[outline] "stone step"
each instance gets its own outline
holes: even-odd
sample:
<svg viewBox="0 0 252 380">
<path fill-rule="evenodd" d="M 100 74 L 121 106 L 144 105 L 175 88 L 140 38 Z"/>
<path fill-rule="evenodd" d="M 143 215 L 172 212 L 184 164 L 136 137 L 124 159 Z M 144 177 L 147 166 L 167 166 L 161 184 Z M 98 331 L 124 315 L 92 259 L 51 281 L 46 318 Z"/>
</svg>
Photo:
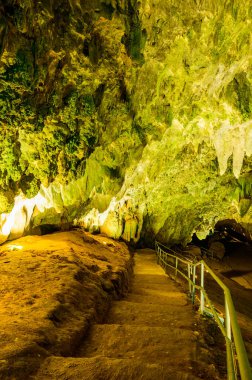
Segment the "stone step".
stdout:
<svg viewBox="0 0 252 380">
<path fill-rule="evenodd" d="M 113 303 L 106 321 L 107 324 L 130 324 L 139 325 L 143 324 L 149 326 L 163 326 L 169 327 L 173 322 L 176 327 L 179 322 L 179 326 L 183 326 L 187 328 L 192 326 L 193 321 L 195 321 L 195 315 L 192 309 L 191 305 L 182 306 L 180 305 L 167 305 L 143 304 L 135 302 L 121 301 L 117 301 Z"/>
<path fill-rule="evenodd" d="M 165 274 L 165 273 L 162 267 L 151 264 L 152 263 L 143 265 L 142 267 L 140 262 L 139 265 L 135 265 L 134 270 L 134 272 L 135 276 L 140 275 L 149 275 L 164 276 Z"/>
<path fill-rule="evenodd" d="M 162 275 L 152 274 L 135 274 L 133 278 L 133 284 L 136 285 L 140 285 L 145 286 L 145 284 L 158 284 L 161 286 L 165 285 L 170 288 L 170 289 L 175 291 L 176 289 L 176 284 L 172 282 L 168 276 L 163 274 Z"/>
<path fill-rule="evenodd" d="M 90 328 L 90 332 L 75 354 L 76 357 L 50 357 L 45 360 L 34 379 L 39 380 L 197 380 L 204 379 L 219 380 L 216 375 L 214 366 L 207 361 L 207 352 L 201 353 L 197 329 L 198 317 L 193 310 L 191 304 L 185 294 L 180 292 L 180 288 L 164 273 L 163 269 L 156 264 L 154 250 L 138 250 L 135 257 L 134 279 L 131 290 L 126 299 L 113 302 L 105 324 L 97 324 Z"/>
<path fill-rule="evenodd" d="M 167 292 L 171 293 L 172 292 L 177 292 L 178 290 L 178 286 L 177 288 L 168 283 L 166 279 L 165 281 L 162 285 L 162 283 L 158 283 L 145 281 L 134 281 L 131 286 L 131 291 L 134 292 L 140 287 L 144 289 L 152 289 L 156 291 Z"/>
<path fill-rule="evenodd" d="M 45 360 L 35 378 L 37 380 L 197 380 L 201 379 L 194 374 L 198 371 L 192 367 L 181 367 L 176 370 L 172 367 L 171 367 L 169 362 L 161 364 L 143 362 L 142 360 L 132 359 L 113 359 L 101 356 L 97 356 L 92 358 L 73 358 L 51 357 Z"/>
<path fill-rule="evenodd" d="M 169 291 L 162 289 L 156 289 L 140 287 L 140 286 L 137 287 L 133 286 L 130 292 L 127 296 L 127 300 L 132 302 L 141 303 L 151 303 L 164 305 L 179 305 L 184 306 L 191 303 L 186 294 L 182 293 L 178 291 Z"/>
<path fill-rule="evenodd" d="M 162 307 L 162 305 L 173 306 L 184 306 L 189 305 L 190 301 L 183 297 L 168 297 L 156 295 L 151 296 L 146 295 L 142 295 L 134 293 L 132 293 L 127 296 L 127 301 L 130 302 L 145 304 L 160 305 L 158 306 Z"/>
<path fill-rule="evenodd" d="M 176 359 L 176 363 L 179 360 L 180 365 L 190 365 L 191 360 L 196 357 L 197 335 L 191 330 L 169 327 L 170 328 L 158 327 L 138 326 L 113 324 L 113 325 L 96 324 L 91 328 L 90 335 L 78 351 L 77 356 L 81 356 L 90 357 L 99 355 L 114 358 L 132 358 L 154 363 L 166 363 Z M 186 345 L 190 345 L 192 347 L 190 351 Z"/>
</svg>

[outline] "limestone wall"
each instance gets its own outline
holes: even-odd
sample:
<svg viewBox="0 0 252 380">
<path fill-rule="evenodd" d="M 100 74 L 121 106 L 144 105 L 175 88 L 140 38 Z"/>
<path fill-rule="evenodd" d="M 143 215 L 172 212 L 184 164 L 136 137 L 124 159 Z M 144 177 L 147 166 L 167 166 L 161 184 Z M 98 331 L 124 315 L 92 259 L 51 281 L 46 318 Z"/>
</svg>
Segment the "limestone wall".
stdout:
<svg viewBox="0 0 252 380">
<path fill-rule="evenodd" d="M 13 7 L 12 1 L 8 0 L 0 8 L 0 79 L 1 83 L 0 104 L 1 108 L 0 159 L 0 209 L 3 240 L 28 231 L 34 226 L 83 220 L 94 208 L 93 215 L 108 215 L 100 224 L 88 225 L 90 229 L 100 228 L 112 236 L 136 240 L 156 237 L 170 243 L 186 243 L 194 232 L 203 238 L 219 219 L 234 218 L 251 230 L 252 110 L 251 74 L 252 63 L 251 34 L 252 6 L 249 0 L 178 1 L 172 0 L 55 1 L 37 2 L 18 0 Z M 18 211 L 13 199 L 21 192 L 30 200 L 28 206 Z M 123 204 L 129 197 L 136 208 L 125 218 Z M 120 210 L 113 209 L 115 203 Z"/>
</svg>

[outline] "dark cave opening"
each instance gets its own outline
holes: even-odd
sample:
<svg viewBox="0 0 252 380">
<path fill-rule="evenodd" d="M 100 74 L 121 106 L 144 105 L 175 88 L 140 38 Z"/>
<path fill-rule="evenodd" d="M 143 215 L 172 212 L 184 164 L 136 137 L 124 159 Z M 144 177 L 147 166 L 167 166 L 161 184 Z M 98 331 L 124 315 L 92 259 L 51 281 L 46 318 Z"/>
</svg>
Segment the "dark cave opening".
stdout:
<svg viewBox="0 0 252 380">
<path fill-rule="evenodd" d="M 224 276 L 228 280 L 234 282 L 244 289 L 248 290 L 252 290 L 252 243 L 249 231 L 247 230 L 234 220 L 230 219 L 217 221 L 213 231 L 203 240 L 199 240 L 194 233 L 190 246 L 189 253 L 192 254 L 196 247 L 201 249 L 201 256 L 197 257 L 200 259 L 203 258 L 220 276 Z"/>
<path fill-rule="evenodd" d="M 252 255 L 252 242 L 250 233 L 247 230 L 234 220 L 230 219 L 226 219 L 217 222 L 214 228 L 204 240 L 200 240 L 195 233 L 192 237 L 191 244 L 198 246 L 213 253 L 213 256 L 220 259 L 229 256 L 237 255 L 242 252 L 246 252 Z"/>
</svg>

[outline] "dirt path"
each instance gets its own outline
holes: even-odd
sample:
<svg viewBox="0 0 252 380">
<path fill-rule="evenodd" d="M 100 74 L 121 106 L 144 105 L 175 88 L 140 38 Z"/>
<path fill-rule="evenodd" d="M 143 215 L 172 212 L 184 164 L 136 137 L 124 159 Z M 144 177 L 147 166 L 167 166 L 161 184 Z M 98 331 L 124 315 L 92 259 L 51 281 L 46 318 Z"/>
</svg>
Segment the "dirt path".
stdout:
<svg viewBox="0 0 252 380">
<path fill-rule="evenodd" d="M 165 275 L 162 269 L 156 263 L 154 251 L 146 249 L 137 251 L 135 255 L 135 273 L 131 291 L 125 299 L 113 302 L 111 309 L 104 323 L 95 325 L 91 328 L 89 336 L 80 347 L 74 358 L 51 357 L 46 360 L 35 378 L 41 380 L 61 380 L 113 380 L 154 380 L 175 380 L 218 379 L 214 366 L 203 359 L 203 354 L 209 359 L 207 347 L 200 349 L 198 326 L 199 318 L 188 301 L 187 297 L 174 282 Z"/>
</svg>

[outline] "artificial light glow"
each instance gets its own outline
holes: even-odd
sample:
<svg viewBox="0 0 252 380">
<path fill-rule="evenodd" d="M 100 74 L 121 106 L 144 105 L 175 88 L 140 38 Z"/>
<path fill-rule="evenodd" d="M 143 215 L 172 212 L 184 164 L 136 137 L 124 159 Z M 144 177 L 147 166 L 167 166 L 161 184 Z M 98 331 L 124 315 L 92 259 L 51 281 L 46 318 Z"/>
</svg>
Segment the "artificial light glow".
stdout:
<svg viewBox="0 0 252 380">
<path fill-rule="evenodd" d="M 19 245 L 8 245 L 7 248 L 11 251 L 19 250 L 23 249 L 23 246 Z"/>
</svg>

